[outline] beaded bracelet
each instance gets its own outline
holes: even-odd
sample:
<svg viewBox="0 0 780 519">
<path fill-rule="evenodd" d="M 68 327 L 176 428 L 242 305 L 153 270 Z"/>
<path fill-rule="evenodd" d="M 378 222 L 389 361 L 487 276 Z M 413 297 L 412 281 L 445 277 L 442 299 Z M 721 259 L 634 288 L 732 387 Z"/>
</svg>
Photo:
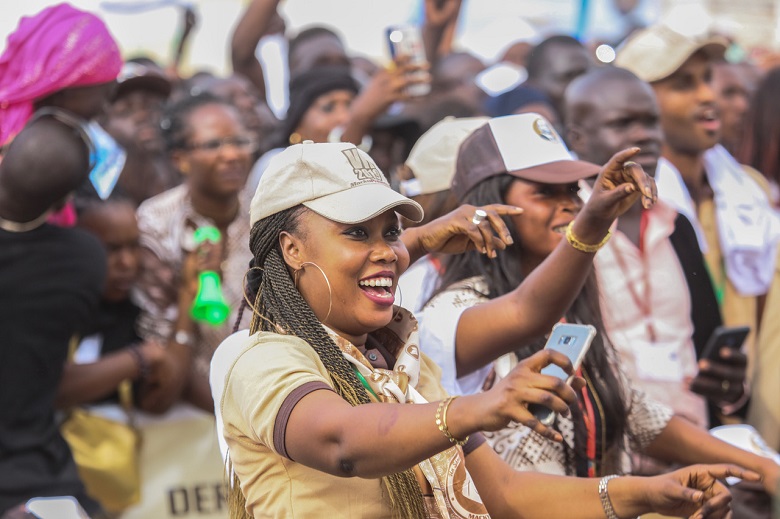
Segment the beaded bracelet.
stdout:
<svg viewBox="0 0 780 519">
<path fill-rule="evenodd" d="M 600 243 L 596 244 L 586 244 L 579 240 L 574 234 L 572 229 L 574 221 L 572 221 L 567 227 L 565 236 L 570 245 L 577 250 L 587 253 L 595 253 L 607 243 L 611 236 L 611 231 L 610 229 Z"/>
<path fill-rule="evenodd" d="M 447 425 L 447 411 L 451 403 L 458 396 L 452 396 L 439 402 L 435 417 L 435 421 L 438 428 L 448 439 L 452 443 L 459 446 L 463 446 L 468 442 L 469 438 L 468 436 L 464 439 L 460 440 L 454 437 L 450 432 Z"/>
<path fill-rule="evenodd" d="M 128 352 L 129 352 L 136 362 L 138 366 L 138 375 L 135 380 L 141 381 L 145 380 L 150 374 L 150 369 L 148 364 L 146 360 L 140 350 L 140 345 L 136 344 L 127 348 Z"/>
</svg>

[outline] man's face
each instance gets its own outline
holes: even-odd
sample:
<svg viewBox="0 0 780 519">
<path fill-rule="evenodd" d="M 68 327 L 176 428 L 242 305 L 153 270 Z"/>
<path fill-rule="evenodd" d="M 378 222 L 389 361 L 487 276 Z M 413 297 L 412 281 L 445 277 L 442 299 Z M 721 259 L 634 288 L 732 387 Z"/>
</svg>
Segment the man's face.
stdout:
<svg viewBox="0 0 780 519">
<path fill-rule="evenodd" d="M 566 87 L 575 79 L 588 71 L 591 65 L 591 61 L 586 49 L 576 45 L 553 45 L 547 49 L 545 56 L 547 65 L 538 77 L 535 85 L 545 92 L 559 111 L 561 110 L 563 97 Z"/>
<path fill-rule="evenodd" d="M 602 89 L 590 99 L 591 107 L 580 120 L 574 122 L 570 136 L 572 149 L 576 152 L 579 158 L 598 164 L 604 164 L 618 151 L 635 146 L 641 148 L 641 152 L 632 159 L 641 165 L 648 174 L 654 174 L 660 154 L 663 136 L 659 116 L 659 108 L 652 90 L 650 86 L 638 79 L 605 80 Z"/>
<path fill-rule="evenodd" d="M 723 62 L 715 65 L 713 69 L 713 78 L 712 85 L 715 92 L 717 105 L 719 110 L 722 123 L 721 137 L 723 142 L 730 144 L 739 142 L 744 122 L 749 106 L 751 94 L 753 90 L 752 79 L 740 65 Z"/>
<path fill-rule="evenodd" d="M 661 116 L 661 123 L 667 146 L 676 153 L 688 155 L 698 155 L 719 143 L 721 124 L 716 106 L 714 92 L 711 85 L 712 77 L 712 63 L 701 51 L 691 56 L 672 76 L 652 84 L 658 100 Z"/>
</svg>

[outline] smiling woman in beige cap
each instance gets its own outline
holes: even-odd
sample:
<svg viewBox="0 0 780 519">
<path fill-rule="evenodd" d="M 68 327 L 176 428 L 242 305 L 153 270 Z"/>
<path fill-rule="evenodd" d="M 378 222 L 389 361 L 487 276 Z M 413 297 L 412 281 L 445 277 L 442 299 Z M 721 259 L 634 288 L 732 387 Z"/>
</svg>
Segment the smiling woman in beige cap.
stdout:
<svg viewBox="0 0 780 519">
<path fill-rule="evenodd" d="M 272 160 L 252 203 L 250 247 L 255 258 L 248 284 L 253 317 L 250 333 L 238 332 L 222 343 L 212 360 L 211 379 L 219 431 L 224 441 L 233 478 L 231 501 L 232 517 L 329 517 L 478 518 L 514 516 L 584 518 L 632 516 L 652 510 L 689 515 L 704 505 L 703 511 L 721 516 L 730 496 L 713 478 L 733 473 L 756 479 L 734 467 L 698 467 L 655 478 L 620 478 L 607 487 L 596 481 L 512 472 L 482 441 L 479 431 L 504 428 L 510 420 L 522 422 L 549 436 L 552 432 L 534 421 L 525 405 L 542 402 L 565 414 L 576 396 L 571 388 L 538 372 L 551 361 L 572 373 L 567 358 L 553 352 L 543 352 L 525 361 L 490 392 L 456 399 L 449 398 L 438 382 L 439 369 L 419 350 L 415 318 L 394 305 L 396 281 L 413 256 L 419 256 L 424 250 L 449 249 L 450 238 L 475 230 L 467 225 L 431 223 L 402 238 L 397 214 L 418 222 L 423 216 L 418 204 L 391 190 L 381 172 L 367 155 L 348 143 L 304 144 L 289 147 Z M 614 217 L 608 208 L 635 200 L 639 189 L 652 200 L 648 179 L 627 177 L 615 165 L 605 168 L 593 198 L 604 207 L 575 229 L 587 240 L 600 240 Z M 590 264 L 591 256 L 573 249 L 562 252 L 570 266 Z M 504 229 L 486 221 L 499 218 L 493 209 L 482 224 L 500 231 Z"/>
</svg>

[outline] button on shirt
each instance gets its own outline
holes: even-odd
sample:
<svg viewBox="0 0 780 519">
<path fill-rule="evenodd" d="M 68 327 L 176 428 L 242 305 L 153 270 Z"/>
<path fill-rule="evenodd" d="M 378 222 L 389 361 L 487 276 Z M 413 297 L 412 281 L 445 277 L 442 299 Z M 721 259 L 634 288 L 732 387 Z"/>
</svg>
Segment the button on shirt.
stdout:
<svg viewBox="0 0 780 519">
<path fill-rule="evenodd" d="M 674 230 L 676 211 L 660 202 L 648 211 L 642 252 L 619 230 L 597 255 L 594 261 L 600 288 L 603 319 L 610 338 L 621 359 L 621 364 L 634 386 L 645 391 L 649 397 L 671 406 L 676 413 L 704 428 L 708 424 L 705 399 L 689 390 L 688 384 L 698 371 L 695 349 L 692 338 L 691 303 L 685 277 L 669 237 Z"/>
</svg>

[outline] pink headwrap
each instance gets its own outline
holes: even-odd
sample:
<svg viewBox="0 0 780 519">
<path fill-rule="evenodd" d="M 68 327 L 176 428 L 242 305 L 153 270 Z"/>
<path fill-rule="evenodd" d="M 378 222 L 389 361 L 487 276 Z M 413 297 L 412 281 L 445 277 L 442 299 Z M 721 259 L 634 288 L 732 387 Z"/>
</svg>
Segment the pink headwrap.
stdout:
<svg viewBox="0 0 780 519">
<path fill-rule="evenodd" d="M 43 10 L 35 16 L 22 18 L 16 31 L 8 37 L 7 47 L 0 59 L 0 146 L 8 143 L 24 126 L 32 114 L 34 102 L 65 88 L 94 85 L 115 80 L 122 66 L 122 59 L 116 43 L 101 20 L 94 15 L 77 9 L 67 4 L 59 4 Z"/>
</svg>

